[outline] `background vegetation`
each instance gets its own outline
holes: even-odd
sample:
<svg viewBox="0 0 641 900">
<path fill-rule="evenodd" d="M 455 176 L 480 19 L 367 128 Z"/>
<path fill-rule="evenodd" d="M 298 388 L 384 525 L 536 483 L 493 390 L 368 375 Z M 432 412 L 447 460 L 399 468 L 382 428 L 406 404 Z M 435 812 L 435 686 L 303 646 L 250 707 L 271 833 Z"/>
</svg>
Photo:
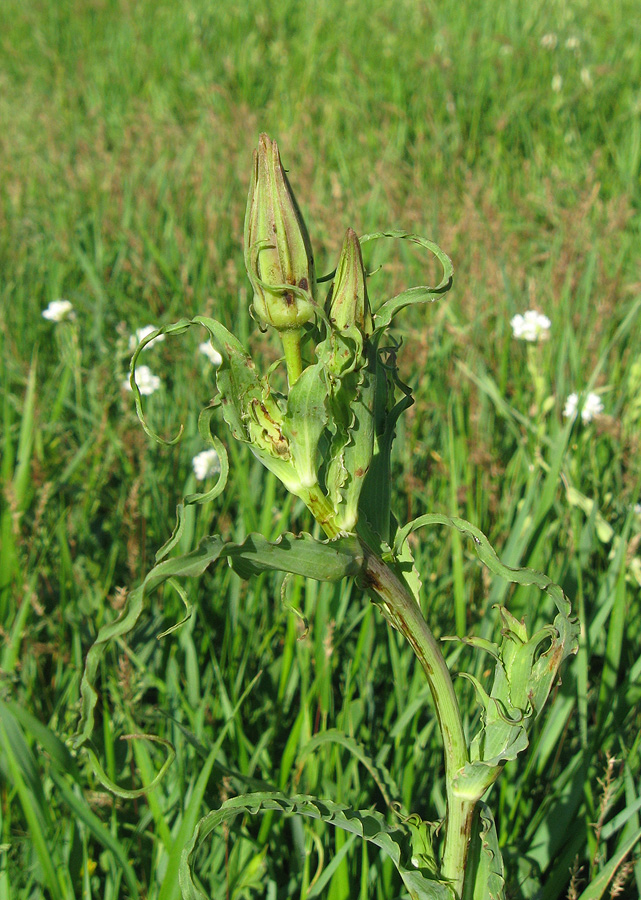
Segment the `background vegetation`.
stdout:
<svg viewBox="0 0 641 900">
<path fill-rule="evenodd" d="M 641 81 L 637 2 L 626 0 L 600 6 L 581 0 L 492 2 L 228 0 L 4 0 L 0 9 L 0 316 L 2 419 L 0 594 L 0 898 L 176 898 L 177 861 L 198 817 L 224 797 L 262 783 L 360 806 L 386 806 L 370 770 L 343 744 L 330 740 L 305 753 L 310 737 L 335 728 L 357 740 L 367 758 L 388 769 L 402 799 L 426 819 L 444 813 L 438 740 L 428 695 L 410 654 L 359 592 L 295 581 L 282 600 L 279 580 L 263 577 L 247 585 L 224 568 L 187 587 L 196 612 L 185 626 L 160 641 L 155 636 L 182 618 L 182 603 L 171 591 L 155 595 L 133 641 L 112 646 L 102 673 L 100 756 L 110 776 L 126 788 L 148 784 L 162 762 L 162 746 L 118 737 L 143 730 L 171 740 L 178 751 L 169 775 L 144 798 L 121 801 L 103 790 L 83 756 L 71 753 L 83 660 L 100 624 L 114 617 L 128 588 L 140 581 L 172 527 L 176 502 L 195 485 L 190 459 L 201 449 L 196 414 L 215 392 L 213 370 L 191 334 L 148 349 L 145 359 L 164 384 L 146 403 L 151 425 L 169 436 L 184 422 L 186 438 L 175 448 L 152 444 L 136 421 L 131 394 L 123 390 L 133 329 L 200 313 L 213 314 L 271 360 L 277 350 L 248 319 L 241 236 L 251 154 L 260 130 L 276 138 L 311 230 L 319 271 L 332 270 L 346 229 L 406 228 L 436 239 L 455 262 L 455 288 L 441 303 L 402 319 L 400 368 L 418 398 L 398 435 L 394 479 L 400 520 L 429 511 L 461 515 L 485 530 L 506 563 L 538 567 L 563 585 L 582 621 L 582 643 L 521 761 L 508 769 L 491 797 L 516 899 L 576 897 L 640 822 L 640 626 L 641 372 L 639 244 Z M 365 845 L 322 826 L 266 816 L 217 834 L 199 861 L 200 878 L 211 898 L 393 898 L 402 895 L 393 867 Z M 466 629 L 491 634 L 498 600 L 535 622 L 541 594 L 492 580 L 457 534 L 422 532 L 413 548 L 424 580 L 424 609 L 439 636 Z M 182 549 L 210 530 L 232 539 L 311 525 L 246 451 L 229 446 L 233 474 L 224 497 L 193 515 Z M 372 302 L 432 275 L 411 251 L 398 247 L 370 258 Z M 536 307 L 552 319 L 550 341 L 528 347 L 512 338 L 510 317 Z M 568 429 L 561 414 L 568 393 L 590 388 L 601 394 L 604 414 Z M 623 859 L 607 891 L 635 898 L 641 886 L 641 863 Z M 52 324 L 40 315 L 50 301 L 63 297 L 74 303 L 75 322 Z M 455 645 L 446 645 L 455 670 L 482 666 Z M 476 710 L 468 685 L 458 680 L 471 720 Z"/>
</svg>

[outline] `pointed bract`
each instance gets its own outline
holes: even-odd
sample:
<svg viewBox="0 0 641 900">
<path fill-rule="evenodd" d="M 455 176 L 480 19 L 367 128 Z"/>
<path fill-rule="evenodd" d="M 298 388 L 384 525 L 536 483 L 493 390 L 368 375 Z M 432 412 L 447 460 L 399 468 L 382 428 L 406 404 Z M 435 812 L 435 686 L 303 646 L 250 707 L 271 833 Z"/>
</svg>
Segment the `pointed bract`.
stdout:
<svg viewBox="0 0 641 900">
<path fill-rule="evenodd" d="M 373 322 L 366 287 L 366 278 L 359 239 L 354 230 L 350 228 L 347 231 L 331 291 L 327 300 L 327 312 L 332 323 L 336 329 L 342 332 L 355 325 L 365 337 L 373 333 Z"/>
<path fill-rule="evenodd" d="M 254 291 L 253 306 L 257 318 L 264 324 L 282 330 L 298 328 L 313 318 L 315 306 L 314 298 L 315 284 L 314 266 L 309 235 L 282 165 L 277 144 L 261 133 L 258 148 L 255 152 L 245 220 L 245 264 Z"/>
</svg>

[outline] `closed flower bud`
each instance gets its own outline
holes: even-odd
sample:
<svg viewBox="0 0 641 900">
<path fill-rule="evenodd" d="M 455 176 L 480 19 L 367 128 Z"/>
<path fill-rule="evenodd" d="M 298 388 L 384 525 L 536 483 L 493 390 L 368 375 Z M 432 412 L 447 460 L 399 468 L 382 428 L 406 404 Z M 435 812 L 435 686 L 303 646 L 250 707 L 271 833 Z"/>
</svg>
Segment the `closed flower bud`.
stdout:
<svg viewBox="0 0 641 900">
<path fill-rule="evenodd" d="M 327 300 L 327 312 L 332 323 L 338 331 L 345 331 L 355 325 L 364 336 L 369 336 L 373 331 L 373 322 L 367 293 L 366 280 L 359 238 L 351 227 L 347 232 L 331 290 Z"/>
<path fill-rule="evenodd" d="M 309 235 L 282 165 L 276 142 L 261 133 L 258 149 L 255 153 L 245 221 L 245 263 L 254 292 L 253 305 L 256 316 L 263 324 L 272 326 L 280 331 L 298 328 L 313 318 L 315 281 L 313 259 Z"/>
</svg>

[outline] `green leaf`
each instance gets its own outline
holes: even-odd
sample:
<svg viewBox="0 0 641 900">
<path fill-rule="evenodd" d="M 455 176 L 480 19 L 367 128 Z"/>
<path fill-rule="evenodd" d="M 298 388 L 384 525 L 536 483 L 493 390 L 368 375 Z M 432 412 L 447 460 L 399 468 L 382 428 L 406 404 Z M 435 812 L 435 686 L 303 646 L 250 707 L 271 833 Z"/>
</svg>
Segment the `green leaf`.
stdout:
<svg viewBox="0 0 641 900">
<path fill-rule="evenodd" d="M 443 274 L 439 283 L 435 287 L 417 286 L 404 291 L 382 304 L 374 315 L 374 334 L 377 335 L 387 328 L 397 313 L 405 307 L 416 304 L 434 301 L 451 288 L 453 276 L 453 267 L 450 259 L 435 243 L 415 234 L 399 231 L 386 231 L 363 235 L 360 239 L 361 245 L 382 238 L 387 238 L 407 240 L 418 244 L 436 257 L 442 266 Z"/>
<path fill-rule="evenodd" d="M 396 433 L 396 424 L 402 412 L 414 404 L 409 388 L 401 382 L 396 373 L 395 364 L 387 365 L 379 361 L 377 373 L 375 410 L 376 433 L 371 463 L 363 487 L 360 500 L 360 510 L 364 515 L 368 524 L 383 543 L 389 544 L 391 533 L 391 452 Z M 404 395 L 394 404 L 395 387 L 400 388 Z"/>
<path fill-rule="evenodd" d="M 191 321 L 206 328 L 213 344 L 223 359 L 216 376 L 223 416 L 229 426 L 234 438 L 249 444 L 253 453 L 265 467 L 275 474 L 288 490 L 297 496 L 301 496 L 301 480 L 292 462 L 290 445 L 283 431 L 283 413 L 269 385 L 267 378 L 258 378 L 254 362 L 237 338 L 215 319 L 198 316 Z"/>
<path fill-rule="evenodd" d="M 318 444 L 329 420 L 326 406 L 327 390 L 323 367 L 319 364 L 306 368 L 291 388 L 288 396 L 286 413 L 283 418 L 283 433 L 289 442 L 293 463 L 302 484 L 306 487 L 316 484 L 318 479 Z"/>
<path fill-rule="evenodd" d="M 134 397 L 136 411 L 145 433 L 158 442 L 168 446 L 176 444 L 181 438 L 184 425 L 180 426 L 178 433 L 173 439 L 165 439 L 152 430 L 146 422 L 142 405 L 142 397 L 135 379 L 135 371 L 140 354 L 149 343 L 160 335 L 173 334 L 181 334 L 188 330 L 192 323 L 187 319 L 182 319 L 177 322 L 157 329 L 145 337 L 138 345 L 130 361 L 130 376 L 129 381 Z"/>
<path fill-rule="evenodd" d="M 93 730 L 94 712 L 98 697 L 95 682 L 99 665 L 108 643 L 131 632 L 141 615 L 146 596 L 162 584 L 176 578 L 199 576 L 211 565 L 222 559 L 228 559 L 236 572 L 244 578 L 267 571 L 281 571 L 330 582 L 357 575 L 362 565 L 363 557 L 360 543 L 355 536 L 345 536 L 329 541 L 319 541 L 307 534 L 298 535 L 284 534 L 275 542 L 271 542 L 259 534 L 251 534 L 241 543 L 226 542 L 218 535 L 204 537 L 196 549 L 187 554 L 159 561 L 147 575 L 142 584 L 128 595 L 118 618 L 102 627 L 87 655 L 81 686 L 81 719 L 75 743 L 76 747 L 88 745 Z M 95 768 L 99 771 L 98 763 L 92 750 L 87 746 Z M 151 784 L 143 790 L 150 790 Z"/>
<path fill-rule="evenodd" d="M 192 322 L 203 326 L 208 331 L 212 344 L 222 357 L 222 362 L 217 371 L 216 376 L 223 416 L 235 439 L 245 442 L 249 440 L 247 424 L 247 404 L 253 399 L 260 400 L 263 392 L 261 384 L 256 372 L 253 360 L 237 338 L 215 319 L 197 315 Z"/>
<path fill-rule="evenodd" d="M 412 849 L 410 834 L 407 828 L 400 825 L 389 825 L 381 814 L 374 811 L 356 811 L 344 805 L 307 796 L 299 795 L 290 798 L 279 792 L 262 792 L 239 796 L 228 800 L 200 820 L 190 841 L 183 853 L 180 874 L 180 883 L 184 900 L 207 900 L 206 896 L 196 885 L 193 868 L 194 860 L 202 842 L 217 828 L 232 821 L 239 815 L 260 813 L 274 811 L 305 816 L 319 820 L 357 835 L 379 847 L 392 859 L 410 895 L 413 900 L 454 900 L 453 891 L 447 885 L 429 878 L 428 874 L 414 867 L 411 861 Z"/>
<path fill-rule="evenodd" d="M 335 430 L 331 440 L 326 478 L 328 496 L 337 512 L 337 518 L 343 530 L 353 531 L 358 518 L 359 499 L 371 464 L 374 448 L 374 412 L 376 389 L 376 374 L 371 366 L 358 368 L 339 379 L 332 380 L 333 388 L 328 399 L 331 423 Z"/>
<path fill-rule="evenodd" d="M 364 747 L 351 736 L 338 729 L 331 728 L 316 734 L 306 742 L 298 757 L 298 766 L 302 771 L 302 765 L 307 756 L 326 743 L 338 743 L 350 752 L 366 769 L 370 774 L 378 787 L 388 807 L 397 811 L 399 807 L 398 800 L 400 796 L 400 791 L 387 768 L 380 763 L 373 760 L 367 753 Z"/>
<path fill-rule="evenodd" d="M 493 817 L 489 807 L 480 801 L 474 821 L 475 830 L 470 843 L 467 871 L 476 873 L 474 880 L 466 877 L 462 900 L 505 900 L 505 882 L 503 862 Z"/>
<path fill-rule="evenodd" d="M 502 563 L 486 537 L 480 529 L 460 517 L 450 517 L 439 514 L 426 514 L 410 522 L 398 531 L 393 544 L 397 553 L 408 536 L 419 528 L 428 525 L 437 524 L 455 528 L 472 539 L 478 556 L 493 574 L 501 576 L 510 582 L 526 585 L 535 585 L 549 594 L 562 617 L 569 617 L 571 610 L 570 603 L 559 586 L 544 574 L 529 568 L 512 568 Z M 572 629 L 573 642 L 568 646 L 566 655 L 576 650 L 577 629 L 575 625 Z"/>
<path fill-rule="evenodd" d="M 603 896 L 607 888 L 618 869 L 639 840 L 641 840 L 641 828 L 635 831 L 628 840 L 621 842 L 613 856 L 599 873 L 592 880 L 589 886 L 583 891 L 578 900 L 600 900 Z"/>
<path fill-rule="evenodd" d="M 42 878 L 53 900 L 63 900 L 70 888 L 67 869 L 61 865 L 59 849 L 47 839 L 54 826 L 51 808 L 45 796 L 35 759 L 18 724 L 10 714 L 8 708 L 4 705 L 0 709 L 0 753 L 3 763 L 3 773 L 17 795 L 21 805 L 35 853 L 42 871 Z"/>
<path fill-rule="evenodd" d="M 312 578 L 316 580 L 333 582 L 358 575 L 364 559 L 360 543 L 355 536 L 345 536 L 331 540 L 319 541 L 308 534 L 294 535 L 286 533 L 273 543 L 259 534 L 251 534 L 240 544 L 225 544 L 224 552 L 237 574 L 246 579 L 265 571 L 276 570 Z"/>
<path fill-rule="evenodd" d="M 397 553 L 402 549 L 409 534 L 423 525 L 445 524 L 472 538 L 477 554 L 492 572 L 512 582 L 535 585 L 544 590 L 553 598 L 558 611 L 553 624 L 546 626 L 529 638 L 524 622 L 517 621 L 506 608 L 499 608 L 502 619 L 502 641 L 500 646 L 485 639 L 473 637 L 453 638 L 490 654 L 495 660 L 494 680 L 489 694 L 475 677 L 463 673 L 474 685 L 482 711 L 482 725 L 470 744 L 470 760 L 455 778 L 455 792 L 462 797 L 479 799 L 498 776 L 505 761 L 513 759 L 528 746 L 527 729 L 544 705 L 557 678 L 561 663 L 571 653 L 576 652 L 578 633 L 576 623 L 570 619 L 570 605 L 561 588 L 544 575 L 531 569 L 513 569 L 502 564 L 487 539 L 479 529 L 464 520 L 436 514 L 428 514 L 418 518 L 397 532 L 395 544 Z"/>
</svg>

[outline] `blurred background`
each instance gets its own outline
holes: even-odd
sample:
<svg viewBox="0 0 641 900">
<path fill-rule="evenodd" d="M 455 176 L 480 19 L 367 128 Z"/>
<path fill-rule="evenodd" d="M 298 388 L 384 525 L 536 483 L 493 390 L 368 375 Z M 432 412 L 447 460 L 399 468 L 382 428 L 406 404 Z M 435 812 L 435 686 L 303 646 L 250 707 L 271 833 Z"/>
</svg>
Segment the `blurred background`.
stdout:
<svg viewBox="0 0 641 900">
<path fill-rule="evenodd" d="M 259 359 L 273 361 L 278 349 L 250 320 L 241 236 L 253 149 L 262 130 L 276 139 L 311 234 L 319 274 L 332 272 L 347 226 L 361 233 L 391 228 L 417 232 L 439 243 L 454 262 L 454 287 L 441 301 L 398 317 L 399 369 L 417 399 L 399 428 L 394 476 L 399 521 L 430 511 L 463 516 L 485 531 L 506 564 L 540 568 L 562 585 L 581 620 L 581 645 L 532 737 L 529 755 L 510 765 L 491 797 L 507 865 L 509 898 L 573 898 L 612 865 L 603 896 L 639 896 L 641 863 L 622 849 L 639 826 L 641 449 L 640 225 L 641 61 L 638 4 L 627 0 L 601 6 L 582 0 L 444 2 L 345 0 L 210 2 L 203 0 L 4 0 L 0 9 L 0 318 L 2 417 L 0 597 L 0 898 L 175 898 L 179 856 L 199 817 L 222 800 L 259 783 L 386 811 L 377 783 L 347 745 L 330 739 L 305 756 L 311 736 L 331 727 L 356 740 L 374 768 L 386 769 L 405 805 L 430 820 L 445 811 L 438 734 L 425 688 L 408 652 L 358 590 L 294 581 L 283 599 L 277 577 L 244 583 L 223 567 L 186 587 L 195 612 L 176 634 L 155 639 L 185 613 L 179 596 L 168 589 L 152 597 L 133 638 L 110 646 L 102 668 L 96 751 L 110 778 L 128 789 L 148 785 L 163 762 L 162 745 L 118 738 L 143 731 L 171 740 L 177 752 L 168 775 L 144 797 L 126 800 L 105 792 L 84 755 L 72 752 L 83 660 L 101 624 L 112 619 L 173 528 L 176 502 L 199 486 L 197 414 L 215 393 L 215 364 L 198 348 L 206 334 L 173 335 L 144 351 L 149 390 L 143 399 L 150 427 L 167 438 L 186 428 L 176 446 L 155 444 L 141 429 L 126 382 L 135 331 L 201 313 L 214 316 L 239 336 Z M 207 897 L 393 898 L 405 896 L 392 865 L 373 847 L 317 823 L 268 816 L 241 820 L 206 841 L 196 866 Z M 490 576 L 458 534 L 421 531 L 413 548 L 424 582 L 424 610 L 437 635 L 498 632 L 493 603 L 506 602 L 533 627 L 551 614 L 537 589 L 508 586 Z M 231 446 L 221 417 L 217 431 L 230 452 L 231 477 L 223 497 L 191 514 L 179 548 L 187 550 L 210 531 L 236 541 L 255 529 L 271 538 L 312 524 L 242 447 Z M 408 285 L 434 283 L 432 261 L 392 242 L 365 254 L 373 307 Z M 484 674 L 483 661 L 448 643 L 450 667 Z M 529 309 L 548 318 L 529 339 L 511 321 Z M 478 714 L 470 685 L 457 683 L 470 729 Z"/>
</svg>

